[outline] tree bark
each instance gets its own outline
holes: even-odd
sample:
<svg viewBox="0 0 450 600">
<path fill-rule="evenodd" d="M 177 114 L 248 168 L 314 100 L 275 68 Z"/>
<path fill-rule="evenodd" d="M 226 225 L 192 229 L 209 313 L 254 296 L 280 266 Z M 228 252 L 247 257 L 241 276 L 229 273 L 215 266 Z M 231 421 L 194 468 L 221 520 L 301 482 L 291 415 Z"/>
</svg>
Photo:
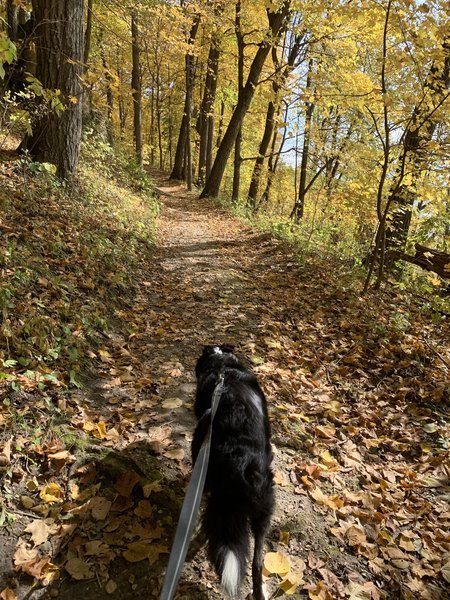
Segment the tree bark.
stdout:
<svg viewBox="0 0 450 600">
<path fill-rule="evenodd" d="M 270 142 L 272 138 L 275 125 L 275 115 L 279 102 L 279 94 L 281 89 L 295 65 L 301 46 L 302 35 L 297 35 L 295 39 L 289 54 L 288 60 L 280 73 L 275 75 L 272 84 L 273 99 L 269 101 L 266 114 L 266 118 L 264 131 L 259 148 L 258 156 L 255 162 L 248 193 L 248 202 L 253 211 L 256 211 L 258 193 L 263 167 Z M 274 66 L 276 71 L 280 69 L 280 64 L 275 46 L 272 50 L 272 57 Z"/>
<path fill-rule="evenodd" d="M 191 52 L 187 52 L 185 59 L 186 89 L 183 113 L 175 155 L 174 165 L 170 176 L 172 179 L 185 180 L 186 176 L 184 166 L 186 162 L 186 146 L 188 134 L 188 127 L 190 127 L 190 114 L 188 116 L 188 110 L 190 113 L 191 104 L 191 98 L 193 83 L 190 79 L 189 75 L 193 76 L 193 56 Z M 189 35 L 188 42 L 189 46 L 194 44 L 200 21 L 200 15 L 195 15 Z"/>
<path fill-rule="evenodd" d="M 300 168 L 299 191 L 291 216 L 297 225 L 304 216 L 304 206 L 307 189 L 306 181 L 309 156 L 309 149 L 311 137 L 312 119 L 314 108 L 314 103 L 308 100 L 305 104 L 306 104 L 304 135 L 302 154 Z M 311 94 L 311 83 L 313 63 L 312 59 L 309 60 L 308 71 L 306 85 L 306 92 Z"/>
<path fill-rule="evenodd" d="M 274 129 L 268 163 L 268 170 L 266 186 L 259 203 L 254 210 L 258 210 L 260 206 L 269 202 L 272 186 L 279 160 L 280 153 L 282 150 L 286 139 L 287 131 L 287 126 L 286 124 L 288 115 L 289 105 L 286 103 L 284 118 L 284 125 L 282 138 L 277 153 L 275 152 L 278 136 L 278 128 Z M 277 113 L 275 120 L 277 120 L 282 107 L 278 106 Z"/>
<path fill-rule="evenodd" d="M 283 4 L 279 11 L 272 13 L 268 12 L 268 16 L 270 29 L 270 36 L 261 42 L 251 65 L 247 79 L 240 102 L 238 102 L 234 110 L 228 126 L 220 145 L 211 171 L 200 197 L 217 197 L 226 166 L 235 141 L 244 118 L 251 104 L 259 77 L 272 44 L 277 42 L 288 17 L 291 3 L 287 0 Z"/>
<path fill-rule="evenodd" d="M 16 42 L 18 38 L 18 6 L 14 2 L 14 0 L 6 0 L 6 13 L 8 30 L 8 36 L 12 42 Z"/>
<path fill-rule="evenodd" d="M 240 0 L 237 0 L 235 11 L 235 32 L 238 50 L 238 66 L 237 79 L 238 83 L 237 87 L 238 91 L 237 103 L 239 104 L 242 100 L 244 89 L 244 58 L 245 46 L 243 34 L 241 28 L 241 4 Z M 242 159 L 241 155 L 242 137 L 242 121 L 238 131 L 235 142 L 233 173 L 232 195 L 231 199 L 233 204 L 237 203 L 239 199 L 240 189 L 240 172 Z"/>
<path fill-rule="evenodd" d="M 391 218 L 386 228 L 386 253 L 392 250 L 403 252 L 406 246 L 414 203 L 417 198 L 415 187 L 415 181 L 422 170 L 426 169 L 428 162 L 426 145 L 432 138 L 438 123 L 434 117 L 435 108 L 439 105 L 447 94 L 450 83 L 450 41 L 447 37 L 443 44 L 445 58 L 442 66 L 433 63 L 425 85 L 425 92 L 430 95 L 432 108 L 429 103 L 422 103 L 414 108 L 410 124 L 404 135 L 402 153 L 399 160 L 400 165 L 408 165 L 412 172 L 412 183 L 399 182 L 399 178 L 404 169 L 400 169 L 396 179 L 393 183 L 388 198 L 388 203 L 394 207 Z"/>
<path fill-rule="evenodd" d="M 109 71 L 108 65 L 106 59 L 105 53 L 103 45 L 101 47 L 101 55 L 104 72 L 106 80 L 107 115 L 106 134 L 107 132 L 107 141 L 110 146 L 114 146 L 113 116 L 114 104 L 114 98 L 112 86 L 112 77 Z"/>
<path fill-rule="evenodd" d="M 212 153 L 214 121 L 213 109 L 216 95 L 219 60 L 220 52 L 217 46 L 217 40 L 213 38 L 210 48 L 208 57 L 204 93 L 200 112 L 199 127 L 199 136 L 200 134 L 199 148 L 198 183 L 203 186 L 205 181 L 210 171 L 212 160 Z"/>
<path fill-rule="evenodd" d="M 92 29 L 92 18 L 93 0 L 88 0 L 87 12 L 86 19 L 86 26 L 84 40 L 84 60 L 83 58 L 84 63 L 83 68 L 86 73 L 87 69 L 87 65 L 89 58 L 91 45 Z"/>
<path fill-rule="evenodd" d="M 142 129 L 142 95 L 141 84 L 140 61 L 139 32 L 139 23 L 137 13 L 133 10 L 131 24 L 132 46 L 132 79 L 131 83 L 132 87 L 133 107 L 133 126 L 136 160 L 139 167 L 143 168 L 143 152 Z"/>
<path fill-rule="evenodd" d="M 83 56 L 83 0 L 67 0 L 63 2 L 55 2 L 51 0 L 32 0 L 36 29 L 36 76 L 45 89 L 58 90 L 65 109 L 59 112 L 53 110 L 43 114 L 33 128 L 33 136 L 25 141 L 24 145 L 36 160 L 56 164 L 58 176 L 65 177 L 74 172 L 78 163 L 80 149 L 82 118 L 81 89 L 80 76 L 82 72 Z"/>
<path fill-rule="evenodd" d="M 441 277 L 446 279 L 450 279 L 450 254 L 415 243 L 415 255 L 408 255 L 398 251 L 392 251 L 394 260 L 402 260 L 416 265 L 428 271 L 436 273 Z"/>
</svg>

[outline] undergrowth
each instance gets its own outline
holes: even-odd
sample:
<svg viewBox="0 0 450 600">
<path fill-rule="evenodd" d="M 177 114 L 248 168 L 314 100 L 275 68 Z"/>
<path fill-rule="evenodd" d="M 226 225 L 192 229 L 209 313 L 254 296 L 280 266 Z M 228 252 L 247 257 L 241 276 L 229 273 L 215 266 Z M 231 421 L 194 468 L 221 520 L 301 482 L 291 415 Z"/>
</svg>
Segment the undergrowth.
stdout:
<svg viewBox="0 0 450 600">
<path fill-rule="evenodd" d="M 296 260 L 300 263 L 314 265 L 319 269 L 334 272 L 336 276 L 336 283 L 343 289 L 352 289 L 357 293 L 362 291 L 367 271 L 364 262 L 370 251 L 370 241 L 367 230 L 359 232 L 348 227 L 341 221 L 331 218 L 317 219 L 314 214 L 312 219 L 307 218 L 296 224 L 287 217 L 276 216 L 262 212 L 255 213 L 244 203 L 232 203 L 228 196 L 219 196 L 218 203 L 239 219 L 260 230 L 288 244 L 294 252 Z M 390 274 L 386 282 L 388 286 L 403 294 L 407 294 L 416 300 L 435 322 L 440 320 L 442 316 L 450 316 L 450 291 L 441 278 L 433 273 L 429 273 L 411 264 L 399 262 L 395 272 Z"/>
<path fill-rule="evenodd" d="M 45 390 L 50 386 L 79 386 L 79 372 L 88 366 L 90 353 L 110 327 L 116 312 L 125 308 L 134 294 L 134 272 L 145 264 L 152 251 L 158 205 L 149 179 L 123 157 L 116 157 L 107 146 L 88 138 L 83 145 L 83 156 L 77 181 L 70 184 L 62 183 L 53 176 L 51 166 L 34 163 L 27 158 L 3 164 L 0 173 L 0 205 L 1 213 L 0 266 L 1 272 L 0 297 L 0 387 L 4 392 L 33 389 Z"/>
</svg>

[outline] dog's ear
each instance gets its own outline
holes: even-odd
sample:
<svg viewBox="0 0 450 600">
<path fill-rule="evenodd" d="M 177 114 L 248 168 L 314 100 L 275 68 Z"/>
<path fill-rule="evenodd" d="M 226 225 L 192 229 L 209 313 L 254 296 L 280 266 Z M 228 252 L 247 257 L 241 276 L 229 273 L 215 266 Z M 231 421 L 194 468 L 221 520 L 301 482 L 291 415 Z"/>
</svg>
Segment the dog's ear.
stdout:
<svg viewBox="0 0 450 600">
<path fill-rule="evenodd" d="M 215 353 L 216 353 L 216 349 L 218 348 L 217 344 L 216 346 L 212 345 L 205 345 L 203 349 L 203 356 L 206 357 L 207 357 Z"/>
<path fill-rule="evenodd" d="M 235 346 L 230 344 L 224 344 L 220 346 L 220 349 L 225 353 L 234 353 Z"/>
</svg>

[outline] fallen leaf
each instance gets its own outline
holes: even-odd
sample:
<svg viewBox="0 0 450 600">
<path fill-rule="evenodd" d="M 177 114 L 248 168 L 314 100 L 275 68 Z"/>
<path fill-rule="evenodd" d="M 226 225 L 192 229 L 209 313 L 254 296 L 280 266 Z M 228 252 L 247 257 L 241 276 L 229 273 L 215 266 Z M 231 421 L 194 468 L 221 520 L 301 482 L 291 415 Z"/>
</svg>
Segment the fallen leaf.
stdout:
<svg viewBox="0 0 450 600">
<path fill-rule="evenodd" d="M 43 501 L 48 503 L 59 502 L 63 500 L 64 494 L 63 490 L 59 487 L 57 483 L 53 482 L 43 487 L 40 493 L 40 497 Z"/>
<path fill-rule="evenodd" d="M 109 594 L 110 594 L 114 593 L 117 589 L 117 583 L 113 580 L 111 579 L 106 583 L 105 587 L 105 591 Z"/>
<path fill-rule="evenodd" d="M 136 472 L 132 471 L 128 471 L 120 477 L 117 480 L 114 487 L 123 498 L 128 498 L 131 494 L 136 484 L 141 480 L 140 476 Z"/>
<path fill-rule="evenodd" d="M 89 579 L 93 577 L 93 573 L 91 569 L 89 564 L 79 558 L 70 558 L 65 565 L 66 571 L 70 574 L 72 578 L 78 580 L 82 580 Z"/>
<path fill-rule="evenodd" d="M 152 482 L 144 485 L 143 488 L 143 494 L 145 498 L 147 498 L 154 492 L 158 492 L 162 490 L 162 487 L 159 481 L 154 481 Z"/>
<path fill-rule="evenodd" d="M 142 518 L 148 518 L 152 515 L 153 511 L 153 507 L 148 500 L 141 500 L 138 504 L 134 511 L 134 514 Z"/>
<path fill-rule="evenodd" d="M 37 546 L 43 543 L 48 540 L 49 536 L 54 534 L 58 531 L 59 527 L 53 519 L 38 519 L 33 521 L 25 527 L 25 532 L 31 533 L 31 539 L 34 545 Z"/>
<path fill-rule="evenodd" d="M 441 573 L 444 579 L 449 583 L 450 583 L 450 560 L 443 565 L 441 569 Z"/>
<path fill-rule="evenodd" d="M 175 449 L 170 449 L 164 452 L 164 456 L 168 457 L 166 458 L 174 459 L 179 461 L 183 460 L 185 455 L 185 451 L 181 448 L 173 448 Z"/>
<path fill-rule="evenodd" d="M 105 519 L 109 512 L 112 503 L 105 497 L 98 496 L 92 498 L 89 505 L 91 510 L 92 517 L 96 520 L 100 521 Z"/>
<path fill-rule="evenodd" d="M 181 407 L 183 403 L 181 399 L 177 398 L 169 398 L 162 403 L 162 408 L 167 409 L 175 409 Z"/>
<path fill-rule="evenodd" d="M 5 588 L 0 594 L 0 596 L 1 600 L 18 600 L 16 595 L 14 591 L 10 588 Z"/>
<path fill-rule="evenodd" d="M 127 545 L 127 549 L 123 553 L 123 557 L 129 562 L 139 562 L 147 558 L 151 549 L 151 545 L 146 543 L 140 542 L 135 542 Z"/>
<path fill-rule="evenodd" d="M 358 546 L 366 542 L 366 535 L 363 528 L 359 526 L 355 525 L 351 525 L 346 532 L 346 537 L 347 541 L 350 546 Z"/>
<path fill-rule="evenodd" d="M 270 574 L 279 574 L 283 575 L 287 574 L 291 570 L 291 566 L 289 558 L 285 555 L 279 552 L 270 552 L 265 554 L 264 561 L 264 567 L 266 571 Z"/>
<path fill-rule="evenodd" d="M 304 583 L 303 579 L 302 574 L 296 573 L 291 572 L 283 578 L 280 584 L 279 583 L 279 587 L 287 596 L 294 594 L 299 586 Z"/>
</svg>

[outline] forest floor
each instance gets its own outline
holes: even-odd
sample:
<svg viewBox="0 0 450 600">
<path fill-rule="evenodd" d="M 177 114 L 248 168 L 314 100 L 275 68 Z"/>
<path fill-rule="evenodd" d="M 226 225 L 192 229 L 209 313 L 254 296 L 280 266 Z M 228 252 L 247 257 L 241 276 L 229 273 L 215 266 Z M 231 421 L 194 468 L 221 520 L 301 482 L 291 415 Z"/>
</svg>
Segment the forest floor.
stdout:
<svg viewBox="0 0 450 600">
<path fill-rule="evenodd" d="M 127 274 L 134 280 L 113 307 L 111 328 L 89 352 L 96 366 L 77 380 L 71 375 L 72 390 L 47 380 L 37 387 L 28 372 L 20 374 L 22 385 L 0 391 L 0 468 L 4 476 L 0 486 L 0 599 L 5 600 L 135 598 L 158 597 L 176 522 L 190 472 L 190 442 L 195 424 L 192 408 L 195 387 L 194 366 L 204 343 L 230 343 L 250 361 L 268 397 L 273 430 L 277 508 L 267 541 L 266 584 L 271 596 L 330 600 L 411 599 L 444 600 L 450 597 L 450 466 L 449 457 L 450 355 L 448 319 L 433 325 L 430 315 L 391 289 L 376 296 L 359 297 L 350 272 L 332 261 L 297 262 L 293 248 L 236 220 L 218 206 L 201 200 L 155 171 L 162 208 L 158 219 L 157 242 Z M 176 597 L 193 600 L 224 597 L 202 547 L 187 561 Z M 20 219 L 18 240 L 39 234 Z M 5 386 L 11 383 L 13 365 L 3 357 Z M 30 217 L 45 220 L 41 208 L 27 206 Z M 84 281 L 76 293 L 89 295 L 95 287 Z M 10 235 L 14 226 L 6 219 L 2 224 Z M 73 264 L 82 250 L 73 244 Z M 39 285 L 46 291 L 50 284 L 40 278 Z M 248 577 L 243 592 L 249 593 Z"/>
</svg>

